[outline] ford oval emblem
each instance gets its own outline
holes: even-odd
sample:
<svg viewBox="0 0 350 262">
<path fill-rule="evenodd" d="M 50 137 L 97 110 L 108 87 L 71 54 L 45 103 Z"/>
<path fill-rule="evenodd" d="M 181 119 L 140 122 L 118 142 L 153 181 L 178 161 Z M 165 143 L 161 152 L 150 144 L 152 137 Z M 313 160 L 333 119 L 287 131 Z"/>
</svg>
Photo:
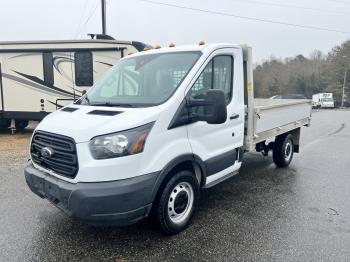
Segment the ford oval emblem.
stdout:
<svg viewBox="0 0 350 262">
<path fill-rule="evenodd" d="M 40 152 L 42 157 L 45 158 L 50 158 L 53 154 L 53 150 L 49 147 L 43 147 Z"/>
</svg>

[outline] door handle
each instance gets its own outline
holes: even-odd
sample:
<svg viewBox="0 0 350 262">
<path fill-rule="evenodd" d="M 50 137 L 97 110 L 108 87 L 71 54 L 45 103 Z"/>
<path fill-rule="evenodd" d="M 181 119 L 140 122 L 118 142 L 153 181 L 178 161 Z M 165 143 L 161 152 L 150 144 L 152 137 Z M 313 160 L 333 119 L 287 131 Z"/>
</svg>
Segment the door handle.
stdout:
<svg viewBox="0 0 350 262">
<path fill-rule="evenodd" d="M 230 120 L 236 119 L 239 118 L 239 114 L 234 114 L 230 116 Z"/>
</svg>

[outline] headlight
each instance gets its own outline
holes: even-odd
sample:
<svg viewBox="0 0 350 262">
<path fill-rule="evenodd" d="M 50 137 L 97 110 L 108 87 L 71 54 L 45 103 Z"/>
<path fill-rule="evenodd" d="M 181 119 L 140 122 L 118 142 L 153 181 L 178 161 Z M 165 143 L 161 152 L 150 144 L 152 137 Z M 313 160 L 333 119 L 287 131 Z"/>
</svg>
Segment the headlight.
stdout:
<svg viewBox="0 0 350 262">
<path fill-rule="evenodd" d="M 135 154 L 142 152 L 148 135 L 150 131 L 153 126 L 154 122 L 132 129 L 116 133 L 99 136 L 92 139 L 89 144 L 90 150 L 93 158 L 98 159 L 103 159 L 112 158 Z"/>
</svg>

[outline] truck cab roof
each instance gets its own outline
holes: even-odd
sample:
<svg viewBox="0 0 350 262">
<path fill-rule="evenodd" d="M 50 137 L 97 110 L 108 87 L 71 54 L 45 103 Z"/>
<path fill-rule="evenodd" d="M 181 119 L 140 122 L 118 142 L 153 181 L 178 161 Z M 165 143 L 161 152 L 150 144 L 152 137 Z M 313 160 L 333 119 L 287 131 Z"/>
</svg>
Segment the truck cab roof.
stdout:
<svg viewBox="0 0 350 262">
<path fill-rule="evenodd" d="M 242 48 L 242 46 L 237 44 L 223 43 L 207 43 L 209 44 L 198 45 L 200 44 L 194 45 L 183 45 L 171 47 L 163 47 L 151 49 L 146 51 L 142 51 L 138 53 L 132 54 L 132 56 L 138 56 L 147 54 L 160 53 L 179 52 L 194 51 L 198 51 L 210 53 L 215 50 L 223 48 L 238 48 L 238 49 Z"/>
</svg>

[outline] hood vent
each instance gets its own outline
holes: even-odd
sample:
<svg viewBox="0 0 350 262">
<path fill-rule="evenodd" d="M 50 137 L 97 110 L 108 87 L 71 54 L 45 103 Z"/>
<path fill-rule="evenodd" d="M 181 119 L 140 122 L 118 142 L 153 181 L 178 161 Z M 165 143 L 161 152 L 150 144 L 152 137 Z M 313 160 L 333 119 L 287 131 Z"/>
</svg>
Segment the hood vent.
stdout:
<svg viewBox="0 0 350 262">
<path fill-rule="evenodd" d="M 79 108 L 66 107 L 62 109 L 61 110 L 61 111 L 68 112 L 73 112 L 79 109 Z"/>
<path fill-rule="evenodd" d="M 94 111 L 90 111 L 88 114 L 96 115 L 109 116 L 113 116 L 117 115 L 121 113 L 123 113 L 123 111 L 117 111 L 101 110 L 92 110 Z"/>
</svg>

